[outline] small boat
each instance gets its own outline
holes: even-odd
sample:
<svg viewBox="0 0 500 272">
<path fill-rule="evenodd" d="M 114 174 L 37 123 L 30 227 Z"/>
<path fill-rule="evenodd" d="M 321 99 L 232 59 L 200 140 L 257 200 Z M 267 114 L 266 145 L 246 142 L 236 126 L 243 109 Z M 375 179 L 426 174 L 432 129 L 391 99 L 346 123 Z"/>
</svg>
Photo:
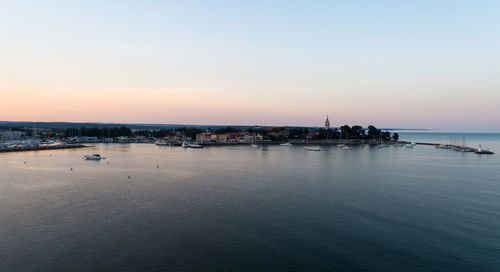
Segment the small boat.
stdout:
<svg viewBox="0 0 500 272">
<path fill-rule="evenodd" d="M 414 148 L 412 147 L 416 146 L 416 142 L 411 142 L 410 144 L 406 144 L 405 143 L 404 148 Z"/>
<path fill-rule="evenodd" d="M 261 148 L 260 147 L 260 146 L 256 144 L 251 144 L 251 147 L 255 149 Z"/>
<path fill-rule="evenodd" d="M 352 150 L 352 147 L 348 146 L 344 146 L 343 145 L 342 150 Z"/>
<path fill-rule="evenodd" d="M 102 157 L 98 154 L 93 154 L 91 155 L 85 155 L 84 158 L 86 160 L 97 160 L 106 159 Z"/>
<path fill-rule="evenodd" d="M 180 145 L 184 148 L 188 148 L 190 144 L 186 142 L 184 142 Z"/>
<path fill-rule="evenodd" d="M 346 146 L 343 144 L 338 144 L 337 147 L 342 148 Z"/>
<path fill-rule="evenodd" d="M 281 143 L 280 146 L 292 146 L 292 144 L 288 142 L 286 143 Z"/>
<path fill-rule="evenodd" d="M 305 149 L 308 151 L 319 151 L 321 150 L 320 146 L 305 146 Z"/>
<path fill-rule="evenodd" d="M 164 146 L 168 146 L 169 144 L 167 141 L 163 140 L 157 140 L 155 143 L 155 145 Z"/>
<path fill-rule="evenodd" d="M 192 143 L 194 144 L 189 144 L 188 147 L 191 148 L 203 148 L 203 146 L 198 144 L 199 143 Z"/>
<path fill-rule="evenodd" d="M 490 149 L 483 150 L 481 146 L 482 145 L 479 145 L 477 150 L 473 151 L 477 154 L 493 154 L 495 153 L 489 150 Z"/>
<path fill-rule="evenodd" d="M 442 149 L 450 149 L 450 146 L 445 144 L 440 144 L 436 146 L 435 147 L 435 148 Z"/>
</svg>

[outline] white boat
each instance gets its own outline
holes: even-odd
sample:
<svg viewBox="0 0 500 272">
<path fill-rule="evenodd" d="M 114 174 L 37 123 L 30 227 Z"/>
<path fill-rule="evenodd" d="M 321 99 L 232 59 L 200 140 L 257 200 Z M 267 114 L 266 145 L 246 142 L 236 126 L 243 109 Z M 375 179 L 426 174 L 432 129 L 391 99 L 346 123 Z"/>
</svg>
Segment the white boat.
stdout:
<svg viewBox="0 0 500 272">
<path fill-rule="evenodd" d="M 91 155 L 85 155 L 84 158 L 86 160 L 100 160 L 105 158 L 102 157 L 98 154 L 93 154 Z"/>
<path fill-rule="evenodd" d="M 342 148 L 346 146 L 343 144 L 338 144 L 337 147 Z"/>
<path fill-rule="evenodd" d="M 319 151 L 321 150 L 320 146 L 305 146 L 305 149 L 308 151 Z"/>
<path fill-rule="evenodd" d="M 292 146 L 292 144 L 287 142 L 288 143 L 281 143 L 280 146 Z"/>
<path fill-rule="evenodd" d="M 190 144 L 185 142 L 184 142 L 180 145 L 184 148 L 188 148 Z"/>
<path fill-rule="evenodd" d="M 255 149 L 261 148 L 260 147 L 260 146 L 256 144 L 251 144 L 251 147 Z"/>
<path fill-rule="evenodd" d="M 342 149 L 343 150 L 352 150 L 352 147 L 347 146 L 343 146 Z"/>
<path fill-rule="evenodd" d="M 155 143 L 155 145 L 164 146 L 168 146 L 169 144 L 167 141 L 163 140 L 157 140 Z"/>
<path fill-rule="evenodd" d="M 188 147 L 191 148 L 203 148 L 203 146 L 198 144 L 199 143 L 192 143 L 194 144 L 189 144 Z"/>
</svg>

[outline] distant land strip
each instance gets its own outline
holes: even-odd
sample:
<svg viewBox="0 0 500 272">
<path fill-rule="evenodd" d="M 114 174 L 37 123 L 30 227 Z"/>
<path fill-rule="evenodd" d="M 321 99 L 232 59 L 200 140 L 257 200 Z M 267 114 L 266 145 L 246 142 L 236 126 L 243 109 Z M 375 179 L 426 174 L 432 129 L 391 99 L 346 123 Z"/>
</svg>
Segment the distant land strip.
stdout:
<svg viewBox="0 0 500 272">
<path fill-rule="evenodd" d="M 317 126 L 280 126 L 258 125 L 203 125 L 181 124 L 153 124 L 131 123 L 112 123 L 90 122 L 41 122 L 19 121 L 0 121 L 0 128 L 27 127 L 32 127 L 52 129 L 58 129 L 79 128 L 83 127 L 90 128 L 95 128 L 93 127 L 101 128 L 126 127 L 132 129 L 147 129 L 151 130 L 160 129 L 173 129 L 186 127 L 187 128 L 212 129 L 231 127 L 242 130 L 247 130 L 250 128 L 257 128 L 280 127 L 292 129 L 293 128 L 301 128 L 318 129 L 323 127 Z M 380 128 L 383 130 L 392 131 L 396 130 L 401 131 L 407 130 L 416 131 L 427 131 L 430 129 L 386 128 Z M 340 127 L 332 127 L 333 129 Z"/>
</svg>

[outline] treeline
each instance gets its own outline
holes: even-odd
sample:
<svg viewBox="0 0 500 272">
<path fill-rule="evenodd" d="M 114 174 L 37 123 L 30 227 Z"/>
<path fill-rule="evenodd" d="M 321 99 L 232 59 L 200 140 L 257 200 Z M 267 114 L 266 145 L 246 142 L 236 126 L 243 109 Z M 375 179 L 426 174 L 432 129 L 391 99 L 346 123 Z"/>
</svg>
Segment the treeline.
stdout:
<svg viewBox="0 0 500 272">
<path fill-rule="evenodd" d="M 69 128 L 64 131 L 65 137 L 77 137 L 82 136 L 102 138 L 112 138 L 124 136 L 130 137 L 133 136 L 141 136 L 150 137 L 161 138 L 174 135 L 177 133 L 181 133 L 186 136 L 194 139 L 198 133 L 205 131 L 197 128 L 186 128 L 186 127 L 174 129 L 148 130 L 139 130 L 133 131 L 129 128 L 125 127 L 107 128 L 102 128 L 94 127 L 92 128 L 82 127 L 80 128 Z"/>
<path fill-rule="evenodd" d="M 330 129 L 326 130 L 323 128 L 319 129 L 317 134 L 313 136 L 313 139 L 344 139 L 367 140 L 398 140 L 400 136 L 396 133 L 392 134 L 388 131 L 383 131 L 371 125 L 366 129 L 365 129 L 360 126 L 356 125 L 351 127 L 347 125 L 343 125 L 338 129 Z"/>
<path fill-rule="evenodd" d="M 259 128 L 250 128 L 246 131 L 249 133 L 262 135 L 264 139 L 274 140 L 305 139 L 312 134 L 312 139 L 338 139 L 361 140 L 398 140 L 400 136 L 396 133 L 391 134 L 389 131 L 383 131 L 371 125 L 366 129 L 358 125 L 352 126 L 345 125 L 337 129 L 327 129 L 321 128 L 317 130 L 313 130 L 306 128 L 294 128 L 276 127 L 271 129 Z M 123 136 L 141 136 L 159 138 L 182 134 L 195 140 L 196 134 L 206 131 L 198 128 L 186 127 L 174 129 L 148 130 L 139 130 L 133 131 L 129 128 L 125 127 L 103 128 L 93 127 L 95 128 L 82 127 L 80 128 L 69 128 L 64 131 L 65 137 L 74 137 L 83 136 L 103 138 L 113 138 Z M 218 133 L 236 133 L 240 131 L 238 128 L 228 127 L 220 128 L 211 131 Z M 284 132 L 279 135 L 273 132 Z"/>
<path fill-rule="evenodd" d="M 79 128 L 69 128 L 64 131 L 65 137 L 74 137 L 85 136 L 90 137 L 107 138 L 111 138 L 123 136 L 128 136 L 128 137 L 132 136 L 132 130 L 126 127 L 112 128 L 100 128 L 96 127 L 92 128 L 83 127 Z"/>
</svg>

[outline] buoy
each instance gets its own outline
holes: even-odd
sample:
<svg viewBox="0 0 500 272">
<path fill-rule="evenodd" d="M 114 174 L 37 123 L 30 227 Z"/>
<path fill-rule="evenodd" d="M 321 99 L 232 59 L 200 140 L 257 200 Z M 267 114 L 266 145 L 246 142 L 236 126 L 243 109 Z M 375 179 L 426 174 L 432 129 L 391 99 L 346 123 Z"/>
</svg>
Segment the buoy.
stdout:
<svg viewBox="0 0 500 272">
<path fill-rule="evenodd" d="M 132 176 L 128 176 L 128 179 L 132 178 L 130 177 Z"/>
<path fill-rule="evenodd" d="M 69 169 L 72 171 L 73 171 L 73 168 Z"/>
<path fill-rule="evenodd" d="M 26 162 L 23 163 L 26 164 Z"/>
</svg>

